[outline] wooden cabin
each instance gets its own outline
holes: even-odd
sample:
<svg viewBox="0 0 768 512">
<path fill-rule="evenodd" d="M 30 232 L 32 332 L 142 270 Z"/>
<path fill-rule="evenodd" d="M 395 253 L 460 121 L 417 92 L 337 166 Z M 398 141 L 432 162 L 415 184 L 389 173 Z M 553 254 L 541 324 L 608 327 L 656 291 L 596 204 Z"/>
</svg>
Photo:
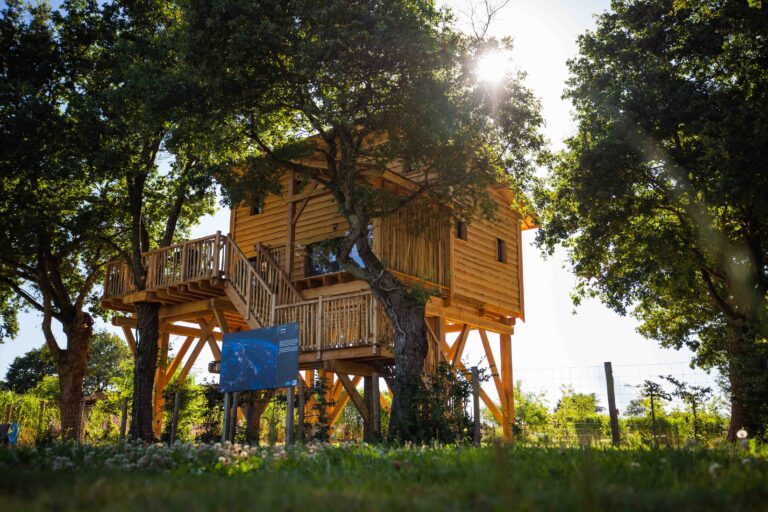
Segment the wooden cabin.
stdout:
<svg viewBox="0 0 768 512">
<path fill-rule="evenodd" d="M 311 183 L 304 184 L 287 171 L 282 178 L 282 195 L 269 195 L 261 205 L 243 204 L 231 210 L 229 227 L 209 236 L 145 253 L 149 274 L 145 292 L 132 289 L 130 271 L 121 261 L 108 264 L 103 301 L 105 307 L 127 313 L 112 322 L 122 327 L 128 344 L 135 349 L 133 303 L 140 301 L 161 302 L 161 360 L 168 362 L 156 374 L 156 433 L 162 428 L 162 389 L 176 371 L 185 379 L 206 343 L 215 357 L 220 359 L 222 332 L 300 321 L 300 378 L 310 384 L 316 370 L 329 386 L 329 400 L 335 403 L 328 416 L 332 424 L 351 398 L 367 425 L 373 423 L 373 411 L 380 403 L 363 400 L 355 388 L 364 378 L 367 390 L 384 366 L 393 364 L 393 339 L 388 319 L 365 283 L 343 272 L 328 249 L 334 239 L 345 235 L 346 225 L 331 194 Z M 501 403 L 499 408 L 483 390 L 481 397 L 510 438 L 514 421 L 511 340 L 517 318 L 524 318 L 521 231 L 533 226 L 512 209 L 514 194 L 501 185 L 487 189 L 498 207 L 495 219 L 455 223 L 411 210 L 373 223 L 371 235 L 375 252 L 399 278 L 435 291 L 426 308 L 430 352 L 424 370 L 429 371 L 441 360 L 463 370 L 462 358 L 471 332 L 477 329 Z M 407 187 L 412 176 L 388 170 L 377 177 L 381 186 Z M 168 358 L 171 335 L 184 337 Z"/>
</svg>

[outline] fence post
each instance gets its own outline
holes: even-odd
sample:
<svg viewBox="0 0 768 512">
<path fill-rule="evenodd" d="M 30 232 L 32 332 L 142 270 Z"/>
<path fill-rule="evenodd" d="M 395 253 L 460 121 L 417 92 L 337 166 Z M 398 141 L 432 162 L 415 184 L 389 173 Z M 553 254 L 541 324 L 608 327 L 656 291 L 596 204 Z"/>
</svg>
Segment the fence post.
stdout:
<svg viewBox="0 0 768 512">
<path fill-rule="evenodd" d="M 234 445 L 238 419 L 237 413 L 238 415 L 239 392 L 233 392 L 232 394 L 230 406 L 230 424 L 228 432 L 230 442 Z"/>
<path fill-rule="evenodd" d="M 38 420 L 36 436 L 36 443 L 40 441 L 42 430 L 42 424 L 46 406 L 46 402 L 43 400 L 41 400 L 40 403 L 39 415 Z"/>
<path fill-rule="evenodd" d="M 480 446 L 481 442 L 481 433 L 479 393 L 480 391 L 479 372 L 477 366 L 473 366 L 471 369 L 473 404 L 473 444 L 476 446 Z"/>
<path fill-rule="evenodd" d="M 173 445 L 175 442 L 177 434 L 179 415 L 180 401 L 181 395 L 179 391 L 176 391 L 174 398 L 174 403 L 173 410 L 171 427 L 169 439 L 169 445 Z"/>
<path fill-rule="evenodd" d="M 127 427 L 127 418 L 128 400 L 127 396 L 122 398 L 121 417 L 120 430 L 119 439 L 121 442 L 125 440 L 126 431 Z"/>
<path fill-rule="evenodd" d="M 224 396 L 223 413 L 222 426 L 221 443 L 224 444 L 228 439 L 229 415 L 230 393 L 225 391 Z"/>
<path fill-rule="evenodd" d="M 286 421 L 285 426 L 285 446 L 292 445 L 294 440 L 293 436 L 294 420 L 294 388 L 292 385 L 287 388 Z"/>
<path fill-rule="evenodd" d="M 303 379 L 298 379 L 298 422 L 298 442 L 303 444 L 304 440 L 304 424 L 305 420 L 304 416 L 305 412 L 305 383 Z"/>
<path fill-rule="evenodd" d="M 604 365 L 606 380 L 611 432 L 612 444 L 617 447 L 620 443 L 620 437 L 618 419 L 618 412 L 616 408 L 616 404 L 614 386 L 614 382 L 611 362 L 605 362 Z"/>
<path fill-rule="evenodd" d="M 372 417 L 373 436 L 376 442 L 380 442 L 382 438 L 381 427 L 380 400 L 379 373 L 373 371 L 372 376 L 372 393 L 371 410 L 369 411 Z"/>
</svg>

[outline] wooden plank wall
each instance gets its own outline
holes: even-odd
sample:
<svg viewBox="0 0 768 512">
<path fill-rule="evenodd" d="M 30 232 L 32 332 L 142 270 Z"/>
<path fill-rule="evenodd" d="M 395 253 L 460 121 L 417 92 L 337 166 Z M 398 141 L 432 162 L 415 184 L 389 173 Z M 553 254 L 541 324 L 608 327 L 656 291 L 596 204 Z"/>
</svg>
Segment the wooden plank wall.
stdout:
<svg viewBox="0 0 768 512">
<path fill-rule="evenodd" d="M 467 225 L 467 240 L 454 239 L 454 266 L 453 270 L 454 292 L 459 300 L 463 297 L 493 305 L 506 310 L 510 310 L 522 315 L 523 311 L 520 277 L 518 270 L 520 264 L 519 249 L 520 216 L 512 211 L 504 198 L 493 193 L 498 205 L 495 220 L 475 220 Z M 505 240 L 507 248 L 507 263 L 497 262 L 497 239 Z M 457 236 L 453 228 L 452 236 Z"/>
<path fill-rule="evenodd" d="M 500 194 L 492 192 L 499 205 L 495 220 L 475 220 L 468 225 L 468 241 L 455 239 L 455 227 L 451 231 L 454 249 L 454 262 L 452 275 L 455 300 L 467 299 L 470 303 L 486 303 L 522 316 L 523 308 L 519 266 L 519 241 L 520 217 L 510 209 L 508 203 Z M 234 211 L 233 227 L 235 240 L 248 257 L 255 255 L 254 245 L 258 242 L 268 246 L 285 246 L 287 230 L 287 203 L 284 197 L 271 195 L 266 198 L 262 213 L 250 216 L 250 206 L 240 206 Z M 346 221 L 339 213 L 333 197 L 327 194 L 311 198 L 296 223 L 295 239 L 296 245 L 293 270 L 293 279 L 304 277 L 304 249 L 309 244 L 336 236 L 343 236 L 347 227 Z M 497 238 L 504 240 L 507 246 L 507 263 L 497 262 Z M 441 281 L 441 272 L 433 273 L 424 268 L 419 268 L 417 274 Z M 405 254 L 396 259 L 405 258 L 401 264 L 413 270 L 424 265 L 408 263 L 409 257 Z M 391 259 L 401 247 L 391 246 L 383 259 Z M 287 189 L 287 176 L 282 180 L 283 190 Z M 439 261 L 443 259 L 436 254 L 428 259 Z M 391 232 L 400 230 L 393 225 Z"/>
</svg>

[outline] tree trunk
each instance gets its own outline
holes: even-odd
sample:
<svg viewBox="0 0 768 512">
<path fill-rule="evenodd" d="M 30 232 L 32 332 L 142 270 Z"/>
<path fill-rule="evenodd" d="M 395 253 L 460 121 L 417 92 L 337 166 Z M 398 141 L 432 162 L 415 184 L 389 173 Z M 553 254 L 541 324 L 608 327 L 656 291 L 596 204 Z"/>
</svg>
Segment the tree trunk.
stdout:
<svg viewBox="0 0 768 512">
<path fill-rule="evenodd" d="M 59 375 L 60 396 L 59 403 L 61 422 L 61 432 L 63 438 L 81 441 L 83 433 L 83 416 L 84 396 L 83 383 L 86 372 L 89 353 L 89 348 L 92 331 L 90 322 L 77 322 L 77 325 L 63 326 L 67 337 L 67 349 L 59 352 L 57 363 L 57 368 Z"/>
<path fill-rule="evenodd" d="M 735 441 L 737 432 L 742 429 L 746 430 L 749 436 L 765 439 L 768 435 L 766 431 L 768 425 L 768 350 L 756 340 L 753 331 L 746 329 L 747 333 L 739 333 L 731 340 L 728 346 L 728 376 L 731 399 L 731 417 L 727 437 L 728 441 Z"/>
<path fill-rule="evenodd" d="M 159 334 L 159 303 L 140 302 L 135 304 L 137 315 L 137 342 L 133 384 L 133 397 L 129 438 L 134 439 L 139 439 L 147 441 L 156 441 L 153 429 L 153 392 L 155 372 L 157 367 Z"/>
<path fill-rule="evenodd" d="M 377 285 L 372 286 L 373 293 L 384 305 L 394 330 L 395 344 L 395 364 L 393 398 L 390 421 L 389 438 L 393 441 L 411 441 L 418 442 L 426 440 L 429 436 L 422 429 L 421 414 L 424 397 L 422 378 L 424 363 L 428 350 L 428 346 L 425 319 L 425 306 L 400 286 L 386 284 L 387 279 L 383 279 L 378 282 L 385 285 L 381 288 Z"/>
</svg>

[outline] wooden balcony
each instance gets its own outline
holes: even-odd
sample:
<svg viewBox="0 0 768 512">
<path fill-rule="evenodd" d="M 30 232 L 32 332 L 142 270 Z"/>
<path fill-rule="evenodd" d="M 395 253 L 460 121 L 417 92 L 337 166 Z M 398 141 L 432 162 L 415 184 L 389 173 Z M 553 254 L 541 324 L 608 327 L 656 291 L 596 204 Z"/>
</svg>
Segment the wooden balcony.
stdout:
<svg viewBox="0 0 768 512">
<path fill-rule="evenodd" d="M 369 291 L 317 297 L 305 300 L 274 259 L 274 252 L 260 246 L 256 257 L 248 259 L 231 238 L 218 233 L 210 236 L 188 241 L 148 252 L 143 255 L 147 276 L 144 290 L 137 290 L 130 267 L 121 261 L 112 261 L 107 265 L 102 304 L 110 309 L 133 313 L 135 302 L 156 302 L 162 304 L 161 318 L 166 317 L 173 322 L 166 325 L 167 332 L 174 333 L 173 321 L 217 321 L 222 331 L 255 328 L 284 323 L 300 322 L 300 346 L 302 353 L 315 353 L 317 361 L 323 358 L 322 354 L 342 350 L 366 347 L 370 349 L 361 353 L 388 357 L 393 340 L 392 331 L 385 313 Z M 127 318 L 120 326 L 131 325 Z M 179 326 L 178 332 L 189 332 Z M 305 361 L 312 359 L 302 356 Z"/>
</svg>

